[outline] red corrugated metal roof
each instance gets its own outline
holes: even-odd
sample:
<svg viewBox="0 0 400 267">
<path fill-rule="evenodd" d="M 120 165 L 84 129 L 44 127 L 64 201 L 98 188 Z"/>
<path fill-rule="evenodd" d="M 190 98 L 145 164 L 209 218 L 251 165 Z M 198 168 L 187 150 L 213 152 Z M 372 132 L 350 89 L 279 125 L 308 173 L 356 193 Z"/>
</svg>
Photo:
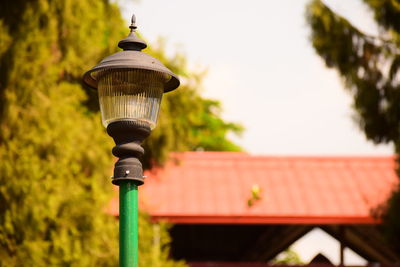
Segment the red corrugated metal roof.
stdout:
<svg viewBox="0 0 400 267">
<path fill-rule="evenodd" d="M 154 219 L 166 219 L 175 223 L 244 223 L 277 224 L 369 224 L 378 222 L 371 215 L 371 211 L 385 200 L 397 182 L 393 157 L 295 157 L 255 156 L 244 153 L 216 152 L 187 152 L 173 154 L 171 160 L 162 168 L 158 168 L 146 173 L 145 185 L 140 187 L 140 198 L 141 208 L 149 212 Z M 255 201 L 249 208 L 248 201 L 251 197 L 253 186 L 260 189 L 260 199 Z M 117 200 L 112 204 L 112 213 L 118 215 Z"/>
</svg>

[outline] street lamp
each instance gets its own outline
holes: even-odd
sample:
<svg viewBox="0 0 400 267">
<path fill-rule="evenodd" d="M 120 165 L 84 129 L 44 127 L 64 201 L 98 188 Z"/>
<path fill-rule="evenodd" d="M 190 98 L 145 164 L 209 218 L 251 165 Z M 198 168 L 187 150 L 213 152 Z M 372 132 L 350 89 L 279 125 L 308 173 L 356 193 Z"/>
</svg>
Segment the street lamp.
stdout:
<svg viewBox="0 0 400 267">
<path fill-rule="evenodd" d="M 180 83 L 178 77 L 156 59 L 140 51 L 148 46 L 136 34 L 135 16 L 133 14 L 129 35 L 118 43 L 122 51 L 105 58 L 96 66 L 84 74 L 83 81 L 85 85 L 98 90 L 99 99 L 103 125 L 107 128 L 107 132 L 114 140 L 116 145 L 112 150 L 113 155 L 119 158 L 115 164 L 112 183 L 119 186 L 120 254 L 120 267 L 127 267 L 138 266 L 138 186 L 144 183 L 143 170 L 139 159 L 145 151 L 140 145 L 144 139 L 150 135 L 151 130 L 155 127 L 163 93 L 176 89 Z"/>
</svg>

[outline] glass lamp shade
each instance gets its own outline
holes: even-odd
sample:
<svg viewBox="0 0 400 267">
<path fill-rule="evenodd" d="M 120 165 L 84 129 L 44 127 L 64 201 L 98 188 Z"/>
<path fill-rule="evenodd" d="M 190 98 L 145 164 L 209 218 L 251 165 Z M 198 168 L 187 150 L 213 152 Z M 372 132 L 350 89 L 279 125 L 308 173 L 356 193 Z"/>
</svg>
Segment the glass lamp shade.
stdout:
<svg viewBox="0 0 400 267">
<path fill-rule="evenodd" d="M 147 126 L 154 130 L 156 125 L 160 106 L 165 84 L 171 79 L 171 75 L 155 71 L 140 69 L 103 69 L 92 74 L 98 80 L 98 92 L 103 125 L 106 127 L 113 122 L 126 120 L 133 121 L 142 126 Z"/>
</svg>

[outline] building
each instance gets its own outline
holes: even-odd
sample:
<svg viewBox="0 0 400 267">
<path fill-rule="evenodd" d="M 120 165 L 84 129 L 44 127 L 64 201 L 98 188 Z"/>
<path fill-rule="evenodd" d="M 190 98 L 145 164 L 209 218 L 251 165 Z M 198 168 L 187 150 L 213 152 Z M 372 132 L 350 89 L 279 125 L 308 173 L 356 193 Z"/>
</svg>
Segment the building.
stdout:
<svg viewBox="0 0 400 267">
<path fill-rule="evenodd" d="M 394 157 L 290 157 L 254 156 L 244 153 L 218 152 L 186 152 L 173 154 L 171 160 L 162 168 L 156 168 L 146 173 L 147 177 L 145 185 L 141 187 L 140 196 L 141 208 L 149 212 L 153 220 L 166 220 L 175 224 L 170 233 L 173 238 L 171 255 L 177 259 L 183 259 L 195 266 L 244 266 L 243 262 L 256 263 L 269 261 L 315 227 L 319 227 L 341 242 L 341 248 L 348 247 L 370 262 L 378 262 L 384 264 L 400 263 L 400 257 L 387 247 L 376 229 L 380 221 L 374 214 L 377 214 L 396 185 L 398 180 L 394 170 Z M 118 214 L 117 201 L 112 208 L 114 215 Z"/>
</svg>

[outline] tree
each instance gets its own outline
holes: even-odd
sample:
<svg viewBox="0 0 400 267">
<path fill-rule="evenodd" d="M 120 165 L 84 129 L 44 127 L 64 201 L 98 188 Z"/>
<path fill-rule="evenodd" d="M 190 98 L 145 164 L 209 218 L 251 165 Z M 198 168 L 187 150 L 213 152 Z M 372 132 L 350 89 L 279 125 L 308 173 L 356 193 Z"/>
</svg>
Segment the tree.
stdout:
<svg viewBox="0 0 400 267">
<path fill-rule="evenodd" d="M 394 144 L 396 154 L 399 155 L 400 149 L 400 44 L 400 2 L 392 0 L 367 0 L 363 1 L 370 9 L 379 28 L 379 36 L 368 35 L 355 27 L 349 21 L 335 13 L 319 0 L 312 0 L 307 8 L 306 17 L 311 30 L 311 42 L 318 55 L 323 59 L 328 67 L 336 69 L 342 78 L 346 88 L 350 91 L 354 100 L 354 108 L 356 112 L 356 120 L 368 140 L 378 143 L 386 143 L 390 142 Z M 395 249 L 400 252 L 400 205 L 399 188 L 397 188 L 385 207 L 380 212 L 384 222 L 382 231 Z"/>
<path fill-rule="evenodd" d="M 115 244 L 117 236 L 116 220 L 102 211 L 110 199 L 107 177 L 113 159 L 107 154 L 111 144 L 98 123 L 98 114 L 90 113 L 83 103 L 87 97 L 77 80 L 88 63 L 92 64 L 112 46 L 105 37 L 107 31 L 112 38 L 117 38 L 111 29 L 121 22 L 117 8 L 101 1 L 13 1 L 2 4 L 0 12 L 1 40 L 0 71 L 1 75 L 0 152 L 0 260 L 2 266 L 115 266 L 117 251 Z M 99 17 L 113 17 L 109 25 L 100 22 Z"/>
<path fill-rule="evenodd" d="M 42 0 L 36 1 L 17 0 L 3 2 L 0 11 L 0 266 L 116 266 L 118 253 L 117 238 L 117 220 L 104 212 L 113 194 L 109 178 L 114 160 L 111 155 L 112 141 L 101 125 L 96 93 L 81 87 L 81 75 L 105 56 L 117 51 L 116 42 L 126 36 L 127 32 L 121 17 L 118 7 L 108 1 L 80 0 L 58 1 Z M 218 149 L 202 135 L 211 130 L 206 119 L 215 119 L 223 129 L 216 136 L 222 138 L 222 144 L 235 146 L 225 136 L 228 131 L 241 129 L 235 125 L 224 122 L 214 110 L 219 104 L 200 97 L 196 88 L 202 79 L 188 74 L 182 89 L 189 91 L 170 95 L 163 107 L 165 113 L 160 120 L 159 133 L 155 131 L 153 136 L 146 145 L 150 156 L 146 161 L 160 163 L 172 149 L 195 149 L 199 146 Z M 140 263 L 144 266 L 180 266 L 184 264 L 168 260 L 168 241 L 167 224 L 152 224 L 143 212 L 140 217 Z M 163 56 L 162 61 L 176 72 L 181 73 L 184 60 L 180 57 L 170 59 Z M 154 49 L 152 53 L 163 54 L 161 49 Z M 194 123 L 199 130 L 197 134 L 191 127 Z M 191 108 L 197 102 L 199 107 Z"/>
</svg>

